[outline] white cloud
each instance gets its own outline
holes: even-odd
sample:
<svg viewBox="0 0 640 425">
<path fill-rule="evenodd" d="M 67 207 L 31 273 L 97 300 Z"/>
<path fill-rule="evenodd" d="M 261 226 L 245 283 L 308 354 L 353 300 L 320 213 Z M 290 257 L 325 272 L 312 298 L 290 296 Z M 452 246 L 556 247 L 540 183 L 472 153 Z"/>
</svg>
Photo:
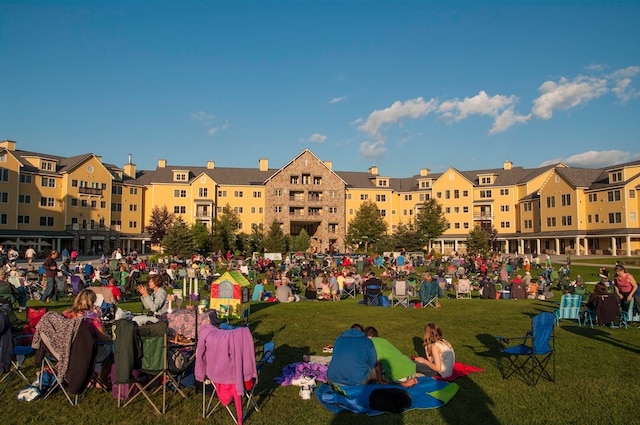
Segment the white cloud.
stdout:
<svg viewBox="0 0 640 425">
<path fill-rule="evenodd" d="M 209 136 L 213 136 L 221 130 L 223 131 L 228 129 L 231 126 L 229 121 L 226 119 L 222 126 L 216 127 L 214 125 L 215 116 L 207 113 L 203 111 L 199 111 L 195 113 L 191 113 L 191 118 L 196 121 L 207 127 L 207 133 Z"/>
<path fill-rule="evenodd" d="M 214 127 L 207 130 L 207 134 L 211 136 L 215 135 L 219 130 L 219 129 Z"/>
<path fill-rule="evenodd" d="M 329 101 L 330 104 L 334 104 L 342 102 L 346 100 L 347 98 L 347 96 L 342 96 L 340 97 L 335 97 Z"/>
<path fill-rule="evenodd" d="M 590 100 L 601 96 L 607 92 L 607 80 L 583 76 L 579 76 L 570 81 L 564 77 L 558 82 L 548 81 L 542 84 L 539 89 L 543 94 L 534 101 L 532 112 L 536 117 L 547 120 L 551 118 L 554 110 L 566 110 L 586 103 Z"/>
<path fill-rule="evenodd" d="M 374 142 L 365 141 L 361 143 L 359 147 L 359 151 L 363 157 L 374 160 L 379 158 L 385 154 L 387 150 L 384 146 L 384 140 L 378 140 Z"/>
<path fill-rule="evenodd" d="M 633 66 L 613 72 L 606 77 L 614 80 L 615 86 L 612 91 L 621 101 L 623 103 L 627 102 L 633 98 L 640 96 L 640 92 L 631 86 L 632 80 L 635 77 L 640 73 L 640 66 Z"/>
<path fill-rule="evenodd" d="M 399 122 L 408 118 L 416 119 L 424 116 L 435 110 L 438 102 L 433 98 L 426 103 L 422 97 L 408 100 L 404 102 L 398 101 L 394 102 L 391 106 L 381 110 L 376 110 L 372 112 L 364 123 L 358 128 L 373 137 L 378 135 L 382 126 Z"/>
<path fill-rule="evenodd" d="M 306 142 L 313 143 L 318 143 L 322 144 L 323 143 L 327 140 L 327 136 L 316 133 L 314 134 L 312 134 L 308 139 L 307 137 Z"/>
<path fill-rule="evenodd" d="M 592 150 L 589 151 L 573 155 L 566 158 L 557 158 L 545 161 L 539 165 L 541 166 L 545 166 L 561 162 L 565 163 L 570 166 L 592 168 L 606 167 L 613 164 L 617 164 L 634 161 L 640 159 L 640 153 L 634 153 L 615 150 L 598 151 Z"/>
<path fill-rule="evenodd" d="M 516 124 L 528 122 L 532 116 L 532 114 L 524 115 L 518 115 L 514 112 L 513 108 L 509 108 L 503 112 L 495 118 L 494 124 L 489 133 L 491 135 L 506 131 L 510 127 Z"/>
<path fill-rule="evenodd" d="M 442 119 L 450 121 L 459 121 L 464 119 L 471 115 L 481 115 L 498 116 L 504 110 L 514 104 L 518 99 L 514 96 L 507 96 L 497 95 L 489 97 L 485 91 L 480 91 L 475 97 L 466 97 L 462 101 L 457 98 L 442 102 L 438 109 L 438 113 Z"/>
<path fill-rule="evenodd" d="M 604 71 L 604 66 L 601 64 L 593 64 L 585 66 L 585 69 L 592 71 L 595 71 L 600 72 Z"/>
<path fill-rule="evenodd" d="M 618 70 L 606 76 L 607 78 L 615 80 L 629 78 L 633 78 L 639 74 L 640 74 L 640 66 L 631 66 L 626 68 Z"/>
</svg>

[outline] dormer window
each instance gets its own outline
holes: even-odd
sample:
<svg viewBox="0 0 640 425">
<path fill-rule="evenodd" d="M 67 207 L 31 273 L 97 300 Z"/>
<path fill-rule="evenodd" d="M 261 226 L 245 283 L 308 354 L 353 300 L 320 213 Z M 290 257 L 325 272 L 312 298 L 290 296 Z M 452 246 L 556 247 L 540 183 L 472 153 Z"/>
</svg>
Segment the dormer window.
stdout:
<svg viewBox="0 0 640 425">
<path fill-rule="evenodd" d="M 378 186 L 381 187 L 387 187 L 388 185 L 388 180 L 386 179 L 379 179 L 378 182 Z"/>
<path fill-rule="evenodd" d="M 482 176 L 484 177 L 480 177 L 480 184 L 483 185 L 487 185 L 492 184 L 492 177 L 490 176 Z"/>
<path fill-rule="evenodd" d="M 50 171 L 56 170 L 55 169 L 55 164 L 53 161 L 41 160 L 41 162 L 40 166 L 41 170 Z"/>
<path fill-rule="evenodd" d="M 178 172 L 174 174 L 174 181 L 186 181 L 187 179 L 187 173 L 185 172 Z"/>
<path fill-rule="evenodd" d="M 616 171 L 610 173 L 610 179 L 611 183 L 614 183 L 623 181 L 623 175 L 622 171 Z"/>
</svg>

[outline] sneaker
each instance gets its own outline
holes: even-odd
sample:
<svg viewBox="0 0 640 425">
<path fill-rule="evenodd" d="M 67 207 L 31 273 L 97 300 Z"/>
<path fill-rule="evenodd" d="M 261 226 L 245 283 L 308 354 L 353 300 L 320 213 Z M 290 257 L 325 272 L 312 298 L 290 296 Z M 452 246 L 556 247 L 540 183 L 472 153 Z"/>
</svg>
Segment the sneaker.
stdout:
<svg viewBox="0 0 640 425">
<path fill-rule="evenodd" d="M 311 388 L 308 386 L 304 386 L 300 388 L 299 394 L 302 400 L 310 400 L 311 396 Z"/>
</svg>

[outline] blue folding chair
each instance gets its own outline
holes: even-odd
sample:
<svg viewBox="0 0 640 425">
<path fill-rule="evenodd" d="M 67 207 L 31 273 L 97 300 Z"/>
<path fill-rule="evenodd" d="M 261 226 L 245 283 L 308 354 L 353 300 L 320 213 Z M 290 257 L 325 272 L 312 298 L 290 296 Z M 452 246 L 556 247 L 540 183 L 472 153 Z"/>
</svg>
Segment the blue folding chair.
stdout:
<svg viewBox="0 0 640 425">
<path fill-rule="evenodd" d="M 582 324 L 581 310 L 582 304 L 582 295 L 576 294 L 564 294 L 561 298 L 560 304 L 559 308 L 554 309 L 555 316 L 556 320 L 556 324 L 559 326 L 560 319 L 566 319 L 577 320 L 580 327 Z"/>
<path fill-rule="evenodd" d="M 519 375 L 525 383 L 534 387 L 542 376 L 553 383 L 555 379 L 555 345 L 554 336 L 555 314 L 548 312 L 544 312 L 532 317 L 532 330 L 522 337 L 511 338 L 496 336 L 502 345 L 500 351 L 503 356 L 498 357 L 498 365 L 504 380 L 515 374 Z M 502 357 L 506 357 L 509 363 L 506 368 L 502 368 L 501 361 Z M 514 341 L 523 341 L 517 345 L 508 345 Z"/>
</svg>

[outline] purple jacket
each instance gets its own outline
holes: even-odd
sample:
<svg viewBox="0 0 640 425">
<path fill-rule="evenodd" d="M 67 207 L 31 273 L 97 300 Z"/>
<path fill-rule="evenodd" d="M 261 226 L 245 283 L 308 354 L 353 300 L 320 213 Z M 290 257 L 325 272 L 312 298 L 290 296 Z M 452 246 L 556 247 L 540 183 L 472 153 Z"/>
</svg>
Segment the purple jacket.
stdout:
<svg viewBox="0 0 640 425">
<path fill-rule="evenodd" d="M 250 330 L 245 327 L 240 327 L 230 330 L 222 330 L 212 325 L 203 325 L 200 332 L 197 348 L 195 367 L 195 379 L 202 382 L 208 377 L 213 383 L 230 384 L 235 384 L 238 395 L 243 395 L 245 388 L 244 382 L 257 378 L 254 343 Z"/>
</svg>

